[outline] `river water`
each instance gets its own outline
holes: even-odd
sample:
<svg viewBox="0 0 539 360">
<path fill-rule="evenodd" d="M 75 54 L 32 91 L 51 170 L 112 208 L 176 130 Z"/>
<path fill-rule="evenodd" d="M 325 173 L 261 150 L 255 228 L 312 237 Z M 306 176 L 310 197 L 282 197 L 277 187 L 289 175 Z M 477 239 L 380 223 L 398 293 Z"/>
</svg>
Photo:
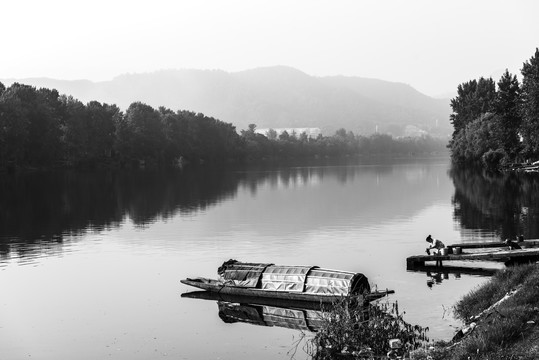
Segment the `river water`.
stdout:
<svg viewBox="0 0 539 360">
<path fill-rule="evenodd" d="M 397 301 L 409 323 L 430 327 L 429 338 L 449 340 L 460 323 L 453 318 L 451 308 L 459 298 L 488 279 L 480 272 L 455 271 L 447 273 L 407 271 L 405 257 L 423 253 L 426 246 L 425 238 L 429 233 L 447 243 L 496 240 L 522 233 L 528 238 L 538 238 L 539 181 L 534 176 L 498 176 L 463 170 L 451 170 L 447 159 L 404 159 L 390 161 L 373 160 L 356 163 L 269 166 L 245 169 L 221 169 L 207 168 L 159 171 L 151 170 L 74 172 L 68 171 L 1 176 L 0 186 L 0 357 L 7 359 L 254 359 L 308 359 L 304 346 L 311 333 L 258 321 L 258 325 L 239 321 L 225 321 L 216 301 L 187 298 L 180 294 L 195 290 L 179 283 L 181 278 L 202 276 L 216 278 L 216 268 L 229 259 L 290 265 L 310 265 L 364 273 L 373 286 L 395 290 L 388 300 Z M 497 264 L 474 263 L 472 267 L 500 268 Z"/>
</svg>

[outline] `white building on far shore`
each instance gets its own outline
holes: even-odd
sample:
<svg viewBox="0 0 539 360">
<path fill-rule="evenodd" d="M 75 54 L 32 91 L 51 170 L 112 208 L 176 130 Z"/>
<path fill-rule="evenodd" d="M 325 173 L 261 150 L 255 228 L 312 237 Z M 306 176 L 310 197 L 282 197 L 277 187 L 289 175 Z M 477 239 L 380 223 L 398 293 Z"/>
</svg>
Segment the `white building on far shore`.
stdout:
<svg viewBox="0 0 539 360">
<path fill-rule="evenodd" d="M 268 136 L 268 132 L 271 130 L 274 130 L 278 136 L 286 131 L 290 135 L 295 134 L 298 138 L 303 132 L 310 138 L 317 138 L 321 133 L 321 128 L 276 128 L 272 129 L 268 128 L 257 128 L 255 131 L 256 133 Z"/>
</svg>

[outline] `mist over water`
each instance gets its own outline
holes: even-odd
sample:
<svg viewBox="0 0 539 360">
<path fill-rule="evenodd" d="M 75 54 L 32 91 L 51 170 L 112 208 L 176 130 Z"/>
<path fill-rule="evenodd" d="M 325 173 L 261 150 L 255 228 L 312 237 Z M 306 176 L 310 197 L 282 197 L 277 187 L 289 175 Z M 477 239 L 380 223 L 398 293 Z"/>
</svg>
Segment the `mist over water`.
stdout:
<svg viewBox="0 0 539 360">
<path fill-rule="evenodd" d="M 423 253 L 428 233 L 447 243 L 496 240 L 522 233 L 527 238 L 538 238 L 538 178 L 531 176 L 497 176 L 450 168 L 447 159 L 403 160 L 356 163 L 266 166 L 242 169 L 206 168 L 160 171 L 146 170 L 87 172 L 66 171 L 3 176 L 0 182 L 0 319 L 0 352 L 10 359 L 110 358 L 141 359 L 164 357 L 203 359 L 213 358 L 260 359 L 289 358 L 300 331 L 276 326 L 258 326 L 239 322 L 226 324 L 219 316 L 219 306 L 215 301 L 181 298 L 181 293 L 194 290 L 178 283 L 181 278 L 201 276 L 215 278 L 218 265 L 232 257 L 241 261 L 297 265 L 311 265 L 365 273 L 373 286 L 396 290 L 389 300 L 397 300 L 409 323 L 430 327 L 430 338 L 450 339 L 459 323 L 451 317 L 451 306 L 463 295 L 487 279 L 481 276 L 455 273 L 407 272 L 405 257 Z M 295 358 L 308 357 L 299 348 Z"/>
</svg>

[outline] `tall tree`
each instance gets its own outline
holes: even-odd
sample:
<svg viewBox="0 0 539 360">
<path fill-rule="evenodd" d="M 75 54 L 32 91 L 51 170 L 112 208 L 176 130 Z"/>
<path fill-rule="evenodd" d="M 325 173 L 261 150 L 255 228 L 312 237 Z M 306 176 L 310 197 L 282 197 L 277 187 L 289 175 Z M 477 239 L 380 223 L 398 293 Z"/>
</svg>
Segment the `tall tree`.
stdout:
<svg viewBox="0 0 539 360">
<path fill-rule="evenodd" d="M 124 158 L 128 160 L 142 160 L 159 161 L 164 151 L 164 137 L 160 113 L 150 106 L 140 102 L 134 102 L 128 108 L 123 119 L 119 119 L 117 126 L 117 131 L 118 141 L 121 145 L 119 150 Z"/>
<path fill-rule="evenodd" d="M 15 84 L 7 90 L 2 86 L 0 97 L 0 165 L 5 166 L 8 164 L 16 165 L 24 163 L 25 151 L 28 140 L 28 133 L 29 119 L 28 110 L 23 104 L 23 102 L 19 96 L 17 89 L 19 88 L 19 84 Z"/>
<path fill-rule="evenodd" d="M 521 72 L 523 76 L 521 91 L 521 97 L 522 101 L 521 110 L 522 117 L 521 134 L 523 138 L 523 152 L 526 157 L 539 157 L 539 48 L 536 48 L 535 54 L 527 61 L 523 65 Z"/>
<path fill-rule="evenodd" d="M 62 96 L 61 99 L 66 110 L 66 114 L 63 129 L 62 137 L 64 145 L 65 157 L 67 161 L 74 163 L 86 160 L 87 156 L 88 138 L 88 133 L 86 130 L 86 107 L 82 102 L 70 96 Z"/>
<path fill-rule="evenodd" d="M 87 123 L 88 139 L 88 153 L 91 160 L 103 160 L 108 159 L 112 156 L 115 139 L 115 124 L 117 123 L 117 119 L 123 115 L 120 110 L 116 105 L 102 104 L 96 101 L 90 101 L 86 107 L 87 117 L 88 125 Z"/>
<path fill-rule="evenodd" d="M 492 111 L 496 94 L 496 86 L 492 78 L 486 79 L 482 77 L 478 80 L 472 80 L 459 85 L 457 91 L 457 95 L 450 103 L 453 112 L 450 116 L 450 120 L 454 128 L 454 135 L 463 129 L 469 123 L 476 119 L 482 114 Z"/>
<path fill-rule="evenodd" d="M 38 166 L 49 165 L 61 158 L 61 127 L 64 117 L 64 110 L 57 91 L 43 88 L 38 90 L 31 86 L 15 83 L 2 93 L 3 111 L 2 120 L 3 124 L 2 129 L 5 147 L 10 161 L 14 161 L 30 165 Z"/>
<path fill-rule="evenodd" d="M 507 69 L 498 82 L 498 89 L 494 103 L 494 112 L 499 115 L 502 132 L 500 141 L 506 154 L 513 159 L 519 151 L 519 138 L 518 133 L 521 123 L 521 117 L 519 112 L 520 102 L 520 87 L 516 76 L 509 73 Z"/>
</svg>

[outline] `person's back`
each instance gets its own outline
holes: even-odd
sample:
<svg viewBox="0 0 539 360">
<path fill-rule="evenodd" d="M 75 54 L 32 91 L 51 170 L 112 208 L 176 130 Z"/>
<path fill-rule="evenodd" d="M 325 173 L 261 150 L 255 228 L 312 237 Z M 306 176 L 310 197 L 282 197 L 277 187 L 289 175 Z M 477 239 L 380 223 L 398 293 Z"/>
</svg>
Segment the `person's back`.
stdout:
<svg viewBox="0 0 539 360">
<path fill-rule="evenodd" d="M 434 239 L 433 248 L 440 249 L 446 248 L 445 247 L 445 246 L 443 242 L 438 239 Z"/>
</svg>

